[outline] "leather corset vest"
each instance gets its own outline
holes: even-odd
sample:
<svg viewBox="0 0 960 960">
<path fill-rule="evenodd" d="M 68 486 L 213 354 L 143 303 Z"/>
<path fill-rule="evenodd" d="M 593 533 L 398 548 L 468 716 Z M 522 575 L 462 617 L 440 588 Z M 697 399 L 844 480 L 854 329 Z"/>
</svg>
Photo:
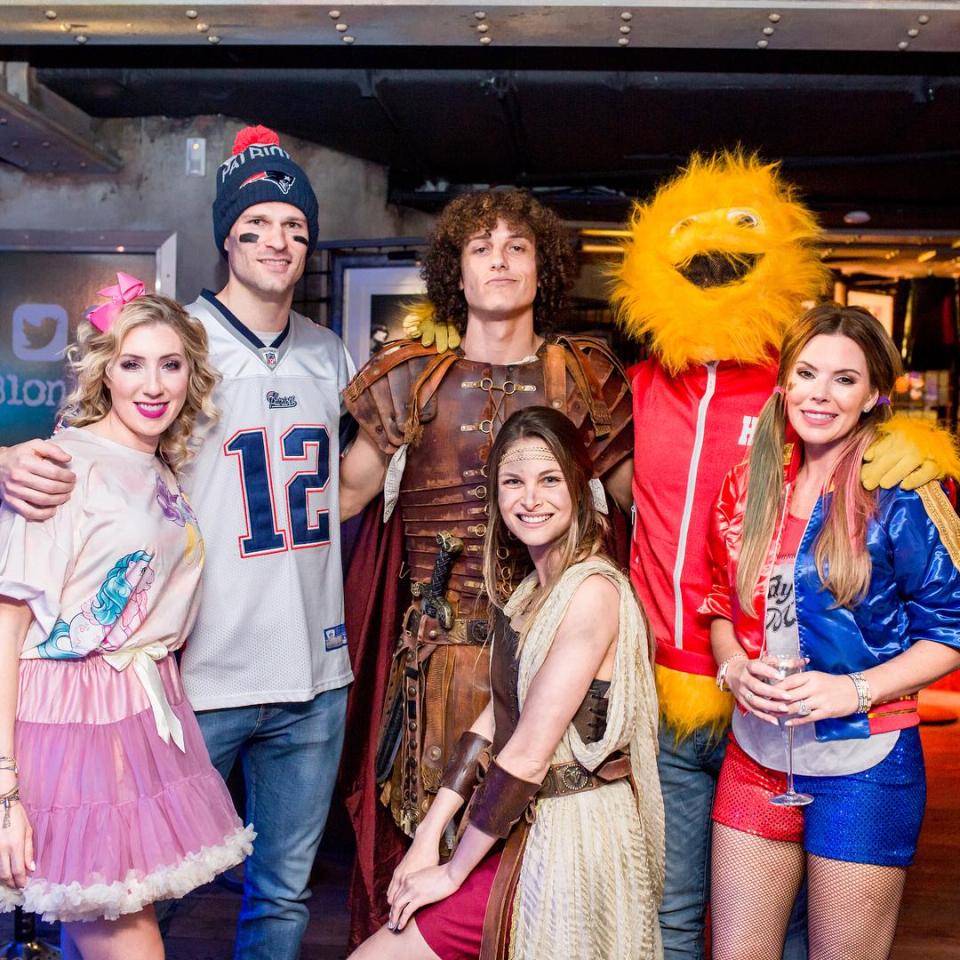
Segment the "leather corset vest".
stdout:
<svg viewBox="0 0 960 960">
<path fill-rule="evenodd" d="M 544 402 L 544 370 L 542 362 L 499 366 L 459 359 L 445 377 L 424 412 L 421 438 L 408 454 L 399 499 L 411 580 L 430 582 L 437 553 L 436 534 L 446 530 L 463 539 L 464 548 L 453 564 L 447 595 L 462 617 L 486 617 L 486 602 L 483 584 L 483 546 L 488 516 L 486 464 L 495 434 L 514 411 Z M 529 558 L 521 543 L 500 559 L 499 577 L 514 589 L 529 569 Z"/>
<path fill-rule="evenodd" d="M 495 607 L 493 625 L 490 677 L 494 711 L 495 729 L 491 755 L 497 756 L 514 732 L 519 721 L 520 711 L 518 695 L 519 659 L 517 652 L 518 635 L 501 609 Z M 572 721 L 584 743 L 598 742 L 606 732 L 609 682 L 594 679 Z"/>
</svg>

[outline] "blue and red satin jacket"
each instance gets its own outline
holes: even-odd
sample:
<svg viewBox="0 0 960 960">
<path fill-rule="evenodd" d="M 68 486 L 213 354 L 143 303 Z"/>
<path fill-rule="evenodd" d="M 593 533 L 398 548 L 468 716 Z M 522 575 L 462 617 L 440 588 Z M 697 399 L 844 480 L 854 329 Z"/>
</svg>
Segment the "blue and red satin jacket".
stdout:
<svg viewBox="0 0 960 960">
<path fill-rule="evenodd" d="M 824 589 L 814 559 L 814 543 L 823 524 L 830 494 L 818 498 L 796 554 L 794 580 L 801 655 L 810 659 L 808 668 L 837 675 L 866 670 L 897 656 L 919 640 L 939 642 L 960 650 L 960 521 L 938 485 L 931 484 L 926 491 L 879 490 L 877 513 L 867 526 L 866 544 L 873 566 L 867 596 L 852 609 L 833 606 L 834 596 Z M 736 595 L 736 580 L 749 467 L 745 462 L 727 473 L 714 511 L 709 540 L 713 569 L 713 586 L 700 612 L 732 621 L 738 638 L 750 657 L 759 656 L 763 644 L 767 579 L 779 549 L 779 532 L 774 536 L 755 593 L 755 607 L 762 615 L 754 617 L 741 608 Z M 868 738 L 869 734 L 917 724 L 916 709 L 897 709 L 897 702 L 879 708 L 874 718 L 860 713 L 815 722 L 817 740 Z M 932 518 L 928 503 L 936 507 L 937 522 Z M 790 480 L 785 489 L 788 509 Z"/>
</svg>

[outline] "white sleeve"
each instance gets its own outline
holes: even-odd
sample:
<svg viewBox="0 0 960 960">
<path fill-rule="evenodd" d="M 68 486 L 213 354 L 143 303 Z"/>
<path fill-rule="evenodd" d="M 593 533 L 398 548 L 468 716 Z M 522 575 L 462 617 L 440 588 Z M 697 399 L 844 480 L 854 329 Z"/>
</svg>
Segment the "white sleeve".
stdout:
<svg viewBox="0 0 960 960">
<path fill-rule="evenodd" d="M 40 522 L 27 521 L 5 506 L 0 511 L 0 596 L 28 602 L 35 619 L 47 635 L 51 631 L 60 613 L 62 589 L 74 566 L 74 550 L 76 545 L 75 512 L 68 501 L 51 519 Z M 78 495 L 76 490 L 71 500 Z"/>
</svg>

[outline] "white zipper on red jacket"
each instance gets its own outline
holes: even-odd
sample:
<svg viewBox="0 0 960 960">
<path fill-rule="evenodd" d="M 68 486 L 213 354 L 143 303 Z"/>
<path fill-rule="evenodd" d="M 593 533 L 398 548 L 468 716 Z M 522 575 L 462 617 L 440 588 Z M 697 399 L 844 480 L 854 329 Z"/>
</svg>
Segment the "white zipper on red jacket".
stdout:
<svg viewBox="0 0 960 960">
<path fill-rule="evenodd" d="M 688 473 L 686 493 L 679 534 L 677 552 L 673 576 L 674 601 L 675 605 L 675 632 L 674 641 L 676 649 L 683 649 L 683 612 L 681 594 L 681 582 L 690 523 L 696 491 L 696 480 L 704 441 L 707 410 L 716 388 L 717 361 L 712 361 L 705 364 L 707 375 L 706 387 L 698 406 L 695 438 Z"/>
</svg>

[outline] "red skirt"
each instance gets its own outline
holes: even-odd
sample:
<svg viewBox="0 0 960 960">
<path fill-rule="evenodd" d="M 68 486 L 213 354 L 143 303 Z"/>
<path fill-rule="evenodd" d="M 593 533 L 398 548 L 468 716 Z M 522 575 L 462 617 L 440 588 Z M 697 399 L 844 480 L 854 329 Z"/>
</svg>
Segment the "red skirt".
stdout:
<svg viewBox="0 0 960 960">
<path fill-rule="evenodd" d="M 477 865 L 457 891 L 445 899 L 424 907 L 415 914 L 416 924 L 426 943 L 441 960 L 477 960 L 480 954 L 485 913 L 501 856 L 499 846 L 495 852 L 490 854 Z"/>
</svg>

